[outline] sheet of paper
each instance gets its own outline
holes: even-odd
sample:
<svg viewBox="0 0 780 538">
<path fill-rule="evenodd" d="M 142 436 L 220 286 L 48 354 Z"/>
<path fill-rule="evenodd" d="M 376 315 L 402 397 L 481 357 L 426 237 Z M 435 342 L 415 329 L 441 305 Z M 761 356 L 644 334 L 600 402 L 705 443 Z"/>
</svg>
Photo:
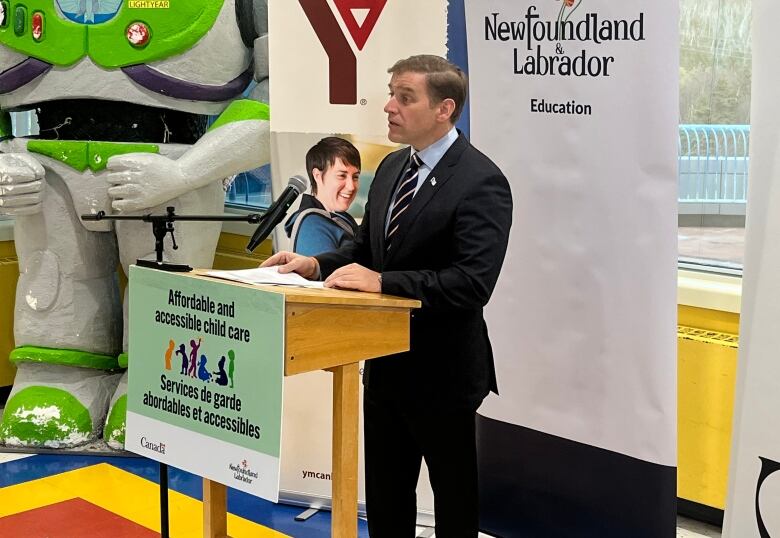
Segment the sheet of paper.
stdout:
<svg viewBox="0 0 780 538">
<path fill-rule="evenodd" d="M 259 268 L 240 270 L 213 270 L 206 273 L 206 275 L 228 280 L 252 284 L 276 285 L 305 287 L 312 288 L 322 288 L 324 283 L 317 281 L 311 281 L 306 279 L 295 273 L 281 274 L 278 271 L 278 267 L 268 267 L 264 268 Z"/>
</svg>

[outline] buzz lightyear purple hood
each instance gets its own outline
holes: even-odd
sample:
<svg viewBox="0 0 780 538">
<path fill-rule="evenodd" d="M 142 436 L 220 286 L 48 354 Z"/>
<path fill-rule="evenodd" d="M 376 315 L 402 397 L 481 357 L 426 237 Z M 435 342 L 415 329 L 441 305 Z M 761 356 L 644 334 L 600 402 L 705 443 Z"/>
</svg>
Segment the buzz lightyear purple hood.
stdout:
<svg viewBox="0 0 780 538">
<path fill-rule="evenodd" d="M 148 65 L 186 52 L 208 33 L 218 18 L 226 0 L 0 0 L 0 44 L 28 58 L 0 73 L 0 94 L 10 93 L 33 81 L 55 67 L 66 68 L 88 58 L 98 67 L 108 70 L 120 70 L 136 83 L 146 89 L 169 97 L 198 101 L 226 101 L 241 94 L 252 80 L 252 66 L 226 84 L 210 85 L 178 79 Z M 247 28 L 241 27 L 244 42 L 249 44 L 254 36 L 243 36 Z"/>
</svg>

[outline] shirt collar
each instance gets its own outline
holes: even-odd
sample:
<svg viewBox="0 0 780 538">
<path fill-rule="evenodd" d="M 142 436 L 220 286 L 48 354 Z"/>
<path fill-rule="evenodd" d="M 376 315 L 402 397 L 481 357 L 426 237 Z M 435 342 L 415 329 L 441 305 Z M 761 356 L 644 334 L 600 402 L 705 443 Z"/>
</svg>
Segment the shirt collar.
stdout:
<svg viewBox="0 0 780 538">
<path fill-rule="evenodd" d="M 454 126 L 450 131 L 441 138 L 421 151 L 417 152 L 418 157 L 424 165 L 431 170 L 435 167 L 447 151 L 459 136 L 456 128 Z M 410 154 L 415 154 L 414 149 L 410 147 Z"/>
</svg>

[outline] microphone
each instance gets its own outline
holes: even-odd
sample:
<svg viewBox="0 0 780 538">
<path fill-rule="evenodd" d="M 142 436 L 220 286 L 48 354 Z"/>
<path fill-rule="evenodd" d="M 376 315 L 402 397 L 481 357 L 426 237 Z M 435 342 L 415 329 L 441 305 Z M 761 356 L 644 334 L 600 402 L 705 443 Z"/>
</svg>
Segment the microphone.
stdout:
<svg viewBox="0 0 780 538">
<path fill-rule="evenodd" d="M 265 214 L 261 222 L 251 238 L 246 248 L 249 253 L 253 252 L 261 242 L 267 238 L 275 227 L 278 224 L 283 220 L 295 199 L 307 189 L 308 185 L 307 179 L 301 176 L 297 175 L 292 177 L 288 181 L 288 185 L 276 201 L 271 206 Z"/>
</svg>

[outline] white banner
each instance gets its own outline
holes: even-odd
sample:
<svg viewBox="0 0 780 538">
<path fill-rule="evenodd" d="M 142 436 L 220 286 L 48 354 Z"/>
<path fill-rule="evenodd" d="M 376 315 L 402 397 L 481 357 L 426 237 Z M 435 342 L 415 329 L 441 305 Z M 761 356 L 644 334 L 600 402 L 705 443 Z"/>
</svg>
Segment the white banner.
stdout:
<svg viewBox="0 0 780 538">
<path fill-rule="evenodd" d="M 501 536 L 630 536 L 640 538 L 674 537 L 676 488 L 676 318 L 678 78 L 678 0 L 466 0 L 471 98 L 471 142 L 496 161 L 511 183 L 515 210 L 507 258 L 486 314 L 495 359 L 500 396 L 490 395 L 478 412 L 480 492 L 482 529 Z"/>
<path fill-rule="evenodd" d="M 777 327 L 780 316 L 780 242 L 776 239 L 780 233 L 780 192 L 777 187 L 780 176 L 780 108 L 777 101 L 777 88 L 780 84 L 780 69 L 774 48 L 780 41 L 774 22 L 774 3 L 767 0 L 754 0 L 753 5 L 753 53 L 749 187 L 744 268 L 737 384 L 728 498 L 724 526 L 724 538 L 780 537 L 780 429 L 777 424 L 780 413 L 780 332 Z"/>
<path fill-rule="evenodd" d="M 564 1 L 471 0 L 466 3 L 471 84 L 472 142 L 497 162 L 512 183 L 515 212 L 508 257 L 488 311 L 488 323 L 496 357 L 500 397 L 490 397 L 479 411 L 481 415 L 667 466 L 676 466 L 676 156 L 678 104 L 677 75 L 678 63 L 677 0 L 641 1 L 586 0 Z M 558 20 L 564 35 L 555 35 Z"/>
</svg>

